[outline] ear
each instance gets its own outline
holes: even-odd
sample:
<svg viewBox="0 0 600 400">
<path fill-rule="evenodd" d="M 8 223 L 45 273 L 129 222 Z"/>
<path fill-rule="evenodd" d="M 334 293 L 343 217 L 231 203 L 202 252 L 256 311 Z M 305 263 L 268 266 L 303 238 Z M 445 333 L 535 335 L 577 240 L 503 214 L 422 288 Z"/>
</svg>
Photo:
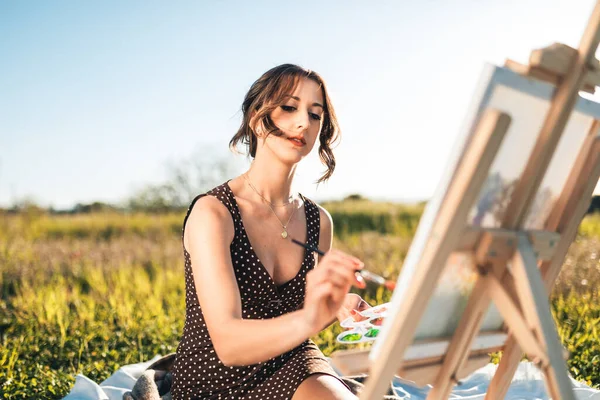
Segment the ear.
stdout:
<svg viewBox="0 0 600 400">
<path fill-rule="evenodd" d="M 253 132 L 256 136 L 257 138 L 261 138 L 262 137 L 261 124 L 259 123 L 257 124 L 256 125 L 256 129 L 253 129 L 251 128 Z M 250 125 L 253 125 L 256 121 L 255 122 L 256 114 L 256 110 L 253 110 L 250 115 L 250 121 L 249 119 Z"/>
</svg>

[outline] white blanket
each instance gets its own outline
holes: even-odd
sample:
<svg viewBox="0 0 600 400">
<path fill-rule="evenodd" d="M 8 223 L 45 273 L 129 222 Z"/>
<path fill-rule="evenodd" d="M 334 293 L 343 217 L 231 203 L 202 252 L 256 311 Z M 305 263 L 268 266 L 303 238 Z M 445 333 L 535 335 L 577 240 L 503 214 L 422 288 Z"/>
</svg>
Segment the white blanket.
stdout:
<svg viewBox="0 0 600 400">
<path fill-rule="evenodd" d="M 161 355 L 158 355 L 146 362 L 123 366 L 107 379 L 99 384 L 80 374 L 76 375 L 76 382 L 71 391 L 63 400 L 121 400 L 124 393 L 131 390 L 138 378 L 150 364 L 159 359 Z M 519 365 L 505 400 L 537 399 L 549 399 L 546 393 L 541 372 L 530 363 L 523 362 Z M 488 364 L 463 380 L 462 384 L 454 388 L 450 399 L 483 400 L 491 378 L 494 374 L 497 366 L 493 364 Z M 421 388 L 415 387 L 408 382 L 397 378 L 393 383 L 395 394 L 402 399 L 425 399 L 430 387 Z M 587 399 L 600 400 L 600 390 L 593 389 L 582 383 L 572 379 L 575 393 L 577 399 Z"/>
</svg>

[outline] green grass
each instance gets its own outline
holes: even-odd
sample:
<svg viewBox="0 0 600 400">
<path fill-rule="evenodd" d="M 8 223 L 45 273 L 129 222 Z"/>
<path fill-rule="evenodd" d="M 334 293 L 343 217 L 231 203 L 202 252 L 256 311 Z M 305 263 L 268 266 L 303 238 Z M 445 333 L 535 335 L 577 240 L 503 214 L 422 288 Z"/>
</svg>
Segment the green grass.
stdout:
<svg viewBox="0 0 600 400">
<path fill-rule="evenodd" d="M 582 222 L 579 228 L 579 232 L 581 236 L 588 237 L 596 237 L 596 238 L 600 237 L 600 213 L 594 213 L 596 214 L 586 216 Z"/>
<path fill-rule="evenodd" d="M 43 215 L 0 216 L 0 399 L 51 399 L 64 397 L 73 385 L 75 374 L 81 373 L 100 383 L 123 365 L 145 361 L 157 354 L 174 353 L 182 331 L 185 311 L 181 227 L 183 214 L 161 215 L 136 215 L 98 214 L 82 216 L 56 217 Z M 570 352 L 569 367 L 573 377 L 600 388 L 600 343 L 598 331 L 600 320 L 600 266 L 598 254 L 600 247 L 600 219 L 596 215 L 583 220 L 577 241 L 572 245 L 553 293 L 552 310 L 558 323 L 561 339 Z M 334 238 L 334 246 L 358 256 L 375 272 L 395 279 L 403 262 L 422 209 L 390 205 L 377 205 L 364 203 L 328 205 L 337 228 L 346 221 L 348 227 Z M 334 341 L 341 328 L 335 324 L 314 338 L 326 355 L 342 347 Z M 373 304 L 389 301 L 391 292 L 370 288 L 365 291 L 356 291 Z"/>
</svg>

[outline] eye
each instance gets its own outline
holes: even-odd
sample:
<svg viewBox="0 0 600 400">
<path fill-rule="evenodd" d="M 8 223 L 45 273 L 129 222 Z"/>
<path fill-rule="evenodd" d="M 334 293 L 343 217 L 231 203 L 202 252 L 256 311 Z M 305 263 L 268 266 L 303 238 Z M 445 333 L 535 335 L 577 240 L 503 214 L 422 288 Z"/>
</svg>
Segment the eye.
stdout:
<svg viewBox="0 0 600 400">
<path fill-rule="evenodd" d="M 317 114 L 313 113 L 310 113 L 311 118 L 313 118 L 315 120 L 319 121 L 321 120 L 321 116 Z"/>
<path fill-rule="evenodd" d="M 292 111 L 296 110 L 296 108 L 292 106 L 283 105 L 279 106 L 285 111 L 288 112 L 292 112 Z"/>
</svg>

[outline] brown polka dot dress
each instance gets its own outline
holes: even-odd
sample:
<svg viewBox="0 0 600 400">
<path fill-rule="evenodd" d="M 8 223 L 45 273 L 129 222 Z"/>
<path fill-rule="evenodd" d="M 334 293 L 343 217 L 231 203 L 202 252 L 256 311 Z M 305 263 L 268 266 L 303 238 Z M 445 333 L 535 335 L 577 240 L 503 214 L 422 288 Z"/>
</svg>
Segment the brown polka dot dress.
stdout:
<svg viewBox="0 0 600 400">
<path fill-rule="evenodd" d="M 322 373 L 339 378 L 315 343 L 309 339 L 290 351 L 261 363 L 245 366 L 225 366 L 218 357 L 207 329 L 196 293 L 189 254 L 184 245 L 186 298 L 186 316 L 182 338 L 176 350 L 176 359 L 173 366 L 173 382 L 171 393 L 174 399 L 248 399 L 277 400 L 290 399 L 301 382 L 311 374 Z M 277 286 L 254 252 L 244 228 L 239 209 L 228 181 L 193 199 L 184 219 L 182 232 L 195 202 L 204 195 L 216 196 L 229 210 L 234 221 L 235 235 L 230 247 L 232 262 L 241 297 L 242 317 L 246 319 L 261 319 L 274 318 L 301 308 L 304 300 L 306 274 L 315 266 L 315 258 L 312 252 L 306 250 L 302 265 L 295 277 L 282 285 Z M 307 224 L 307 242 L 317 247 L 319 239 L 319 210 L 315 203 L 299 194 L 303 201 Z"/>
</svg>

